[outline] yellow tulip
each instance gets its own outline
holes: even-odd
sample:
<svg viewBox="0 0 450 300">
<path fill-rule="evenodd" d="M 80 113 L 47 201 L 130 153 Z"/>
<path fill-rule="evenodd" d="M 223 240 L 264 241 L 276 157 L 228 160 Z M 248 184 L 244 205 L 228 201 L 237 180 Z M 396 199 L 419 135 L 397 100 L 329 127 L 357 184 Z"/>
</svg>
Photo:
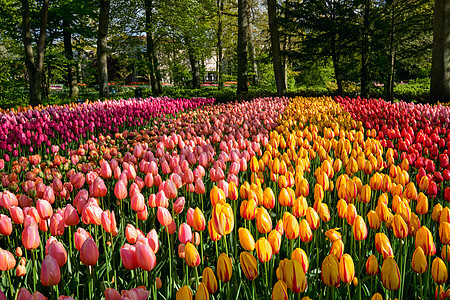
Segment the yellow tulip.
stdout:
<svg viewBox="0 0 450 300">
<path fill-rule="evenodd" d="M 330 287 L 338 287 L 340 283 L 339 268 L 339 262 L 337 259 L 335 255 L 329 254 L 331 255 L 326 256 L 322 263 L 321 270 L 321 278 L 325 285 L 326 285 Z"/>
<path fill-rule="evenodd" d="M 341 259 L 339 263 L 339 275 L 341 279 L 344 283 L 350 283 L 353 279 L 355 275 L 355 270 L 353 260 L 349 254 L 344 254 Z"/>
<path fill-rule="evenodd" d="M 195 300 L 208 300 L 209 298 L 209 292 L 205 284 L 204 283 L 200 283 L 197 289 L 195 296 Z"/>
<path fill-rule="evenodd" d="M 384 261 L 382 265 L 381 272 L 381 279 L 383 286 L 387 289 L 391 291 L 395 291 L 399 289 L 400 288 L 401 278 L 399 269 L 397 264 L 393 258 L 394 257 L 389 257 L 384 260 Z"/>
<path fill-rule="evenodd" d="M 238 231 L 239 236 L 239 240 L 242 247 L 247 251 L 253 251 L 255 247 L 255 242 L 253 237 L 251 233 L 248 229 L 240 227 Z"/>
<path fill-rule="evenodd" d="M 203 282 L 206 286 L 208 290 L 209 294 L 213 294 L 217 291 L 218 287 L 218 285 L 216 277 L 214 274 L 214 273 L 211 268 L 207 267 L 203 270 L 202 279 L 202 284 Z"/>
<path fill-rule="evenodd" d="M 272 300 L 288 300 L 287 286 L 285 282 L 280 280 L 278 281 L 277 281 L 273 288 L 272 295 Z"/>
<path fill-rule="evenodd" d="M 258 258 L 261 263 L 269 262 L 272 257 L 272 248 L 270 244 L 266 239 L 267 238 L 262 237 L 256 242 L 255 246 Z"/>
<path fill-rule="evenodd" d="M 247 279 L 252 280 L 256 279 L 258 275 L 258 271 L 257 262 L 254 256 L 252 255 L 248 252 L 241 252 L 240 257 L 240 266 L 242 270 L 247 278 Z"/>
<path fill-rule="evenodd" d="M 185 285 L 178 290 L 176 294 L 176 300 L 192 300 L 193 296 L 193 294 L 191 290 L 188 286 Z"/>
<path fill-rule="evenodd" d="M 224 253 L 222 253 L 219 257 L 217 263 L 217 273 L 219 280 L 226 283 L 227 282 L 231 279 L 232 273 L 232 266 L 231 259 Z"/>
<path fill-rule="evenodd" d="M 413 271 L 420 274 L 424 273 L 427 269 L 428 265 L 426 256 L 422 248 L 420 247 L 421 246 L 417 247 L 413 254 L 412 259 L 412 267 Z"/>
<path fill-rule="evenodd" d="M 442 259 L 438 257 L 436 257 L 433 261 L 432 263 L 431 272 L 433 280 L 438 284 L 442 284 L 446 282 L 447 282 L 448 276 L 448 271 L 446 265 Z"/>
</svg>

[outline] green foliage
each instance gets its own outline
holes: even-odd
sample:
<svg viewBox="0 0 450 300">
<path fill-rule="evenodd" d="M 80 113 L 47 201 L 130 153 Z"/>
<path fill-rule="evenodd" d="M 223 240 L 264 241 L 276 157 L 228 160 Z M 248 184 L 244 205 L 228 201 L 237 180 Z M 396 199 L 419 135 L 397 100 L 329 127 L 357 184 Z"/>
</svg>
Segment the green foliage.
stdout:
<svg viewBox="0 0 450 300">
<path fill-rule="evenodd" d="M 430 90 L 430 78 L 424 78 L 422 79 L 418 79 L 412 80 L 407 83 L 403 84 L 396 84 L 394 88 L 394 94 L 396 99 L 403 100 L 412 101 L 414 100 L 423 102 L 429 100 Z"/>
</svg>

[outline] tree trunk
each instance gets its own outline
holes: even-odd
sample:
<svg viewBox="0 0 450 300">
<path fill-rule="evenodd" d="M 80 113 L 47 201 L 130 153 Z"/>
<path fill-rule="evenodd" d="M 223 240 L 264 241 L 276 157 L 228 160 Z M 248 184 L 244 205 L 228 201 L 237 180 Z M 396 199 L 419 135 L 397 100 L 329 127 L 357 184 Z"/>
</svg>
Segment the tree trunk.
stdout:
<svg viewBox="0 0 450 300">
<path fill-rule="evenodd" d="M 159 95 L 162 93 L 161 84 L 161 77 L 158 68 L 158 64 L 157 59 L 155 53 L 153 37 L 152 29 L 153 21 L 153 11 L 152 13 L 153 5 L 153 0 L 145 0 L 146 25 L 147 43 L 147 57 L 149 69 L 150 77 L 150 82 L 152 90 L 152 95 Z"/>
<path fill-rule="evenodd" d="M 217 77 L 218 89 L 223 89 L 222 70 L 223 70 L 222 61 L 223 52 L 222 37 L 222 17 L 223 5 L 223 0 L 217 0 L 218 14 L 218 19 L 217 40 L 218 56 L 217 61 Z"/>
<path fill-rule="evenodd" d="M 391 5 L 391 24 L 390 29 L 389 52 L 389 66 L 387 82 L 386 91 L 386 100 L 391 101 L 393 101 L 394 97 L 394 90 L 395 68 L 395 54 L 396 50 L 395 43 L 395 22 L 394 18 L 395 12 L 395 0 L 394 0 Z"/>
<path fill-rule="evenodd" d="M 333 65 L 337 87 L 337 93 L 340 95 L 344 94 L 343 93 L 342 80 L 340 69 L 339 59 L 340 61 L 339 52 L 337 49 L 336 40 L 336 35 L 337 34 L 333 33 L 331 39 L 331 48 Z"/>
<path fill-rule="evenodd" d="M 275 77 L 277 88 L 277 95 L 282 96 L 286 91 L 283 68 L 281 60 L 280 46 L 277 26 L 276 19 L 276 0 L 267 0 L 268 6 L 269 27 L 271 40 L 272 57 Z"/>
<path fill-rule="evenodd" d="M 99 28 L 98 29 L 97 54 L 98 73 L 99 95 L 100 99 L 108 98 L 109 96 L 108 78 L 107 61 L 107 37 L 109 21 L 110 5 L 110 0 L 100 0 Z"/>
<path fill-rule="evenodd" d="M 361 56 L 361 97 L 365 98 L 369 98 L 369 91 L 368 64 L 369 42 L 369 29 L 370 25 L 369 22 L 370 4 L 370 0 L 365 0 L 364 12 L 363 23 L 362 33 Z"/>
<path fill-rule="evenodd" d="M 248 0 L 238 0 L 238 50 L 237 48 L 238 56 L 237 95 L 244 93 L 248 92 L 248 63 L 247 54 L 248 32 Z"/>
<path fill-rule="evenodd" d="M 66 19 L 63 19 L 63 34 L 64 46 L 65 56 L 68 61 L 67 66 L 67 78 L 69 89 L 69 97 L 73 99 L 79 97 L 79 90 L 77 85 L 77 81 L 76 70 L 75 68 L 76 64 L 73 58 L 73 50 L 71 42 L 70 22 Z"/>
<path fill-rule="evenodd" d="M 30 91 L 29 95 L 30 97 L 29 101 L 30 105 L 35 106 L 41 104 L 42 100 L 41 86 L 44 62 L 44 55 L 46 34 L 46 30 L 48 18 L 49 0 L 44 0 L 41 11 L 41 16 L 40 31 L 37 43 L 37 47 L 36 62 L 34 59 L 30 26 L 30 10 L 28 0 L 22 0 L 22 36 L 25 52 L 25 63 L 28 71 Z"/>
<path fill-rule="evenodd" d="M 431 97 L 430 101 L 436 103 L 437 101 L 444 102 L 448 102 L 450 99 L 450 0 L 435 0 L 434 19 L 433 42 L 432 63 L 431 80 L 430 95 Z"/>
<path fill-rule="evenodd" d="M 257 87 L 258 83 L 258 70 L 256 56 L 256 49 L 255 51 L 253 32 L 251 26 L 249 26 L 248 41 L 248 49 L 250 56 L 250 61 L 253 75 L 251 79 L 252 81 L 252 85 Z"/>
<path fill-rule="evenodd" d="M 199 63 L 194 51 L 194 50 L 189 36 L 186 40 L 187 44 L 189 60 L 190 61 L 192 77 L 192 87 L 196 89 L 200 89 L 200 76 Z"/>
</svg>

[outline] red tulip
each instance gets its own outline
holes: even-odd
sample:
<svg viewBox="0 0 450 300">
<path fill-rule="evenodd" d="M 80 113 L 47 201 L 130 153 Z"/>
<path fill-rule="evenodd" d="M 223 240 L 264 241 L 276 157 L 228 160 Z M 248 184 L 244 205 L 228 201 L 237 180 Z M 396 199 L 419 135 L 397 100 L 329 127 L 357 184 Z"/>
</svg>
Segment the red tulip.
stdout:
<svg viewBox="0 0 450 300">
<path fill-rule="evenodd" d="M 142 242 L 138 242 L 136 245 L 136 250 L 137 260 L 140 268 L 146 271 L 151 271 L 156 265 L 156 258 L 155 254 L 151 248 L 148 244 Z"/>
<path fill-rule="evenodd" d="M 171 223 L 173 222 L 172 217 L 170 213 L 167 209 L 162 207 L 158 207 L 157 216 L 158 221 L 159 221 L 162 226 L 167 226 Z"/>
<path fill-rule="evenodd" d="M 24 227 L 24 229 L 22 233 L 22 242 L 24 247 L 28 250 L 36 249 L 39 246 L 40 242 L 40 238 L 38 230 L 37 225 L 29 225 Z"/>
<path fill-rule="evenodd" d="M 90 237 L 88 237 L 84 242 L 81 248 L 80 253 L 80 258 L 83 264 L 91 266 L 95 265 L 97 263 L 99 256 L 99 251 L 97 245 L 94 240 Z"/>
<path fill-rule="evenodd" d="M 59 284 L 61 277 L 61 275 L 60 268 L 56 259 L 49 255 L 46 255 L 42 264 L 40 276 L 42 285 L 47 286 L 51 286 Z"/>
<path fill-rule="evenodd" d="M 11 220 L 8 216 L 1 214 L 0 217 L 0 234 L 5 235 L 10 235 L 12 232 L 12 224 Z"/>
<path fill-rule="evenodd" d="M 64 221 L 65 225 L 70 226 L 74 226 L 78 224 L 79 222 L 79 217 L 77 211 L 71 204 L 67 204 L 64 210 Z"/>
<path fill-rule="evenodd" d="M 4 250 L 0 248 L 0 271 L 6 271 L 10 270 L 14 268 L 16 264 L 16 261 L 12 253 L 6 250 Z"/>
<path fill-rule="evenodd" d="M 92 236 L 86 230 L 82 228 L 78 228 L 76 232 L 74 234 L 74 240 L 75 248 L 79 251 L 81 251 L 82 246 L 87 238 L 92 238 Z"/>
<path fill-rule="evenodd" d="M 107 233 L 112 233 L 116 228 L 116 221 L 114 211 L 110 212 L 111 211 L 107 210 L 103 212 L 101 216 L 101 220 L 102 226 Z"/>
<path fill-rule="evenodd" d="M 122 262 L 125 268 L 129 270 L 133 270 L 140 266 L 138 261 L 136 248 L 134 245 L 126 244 L 125 244 L 121 247 L 120 252 L 120 256 L 122 260 Z"/>
</svg>

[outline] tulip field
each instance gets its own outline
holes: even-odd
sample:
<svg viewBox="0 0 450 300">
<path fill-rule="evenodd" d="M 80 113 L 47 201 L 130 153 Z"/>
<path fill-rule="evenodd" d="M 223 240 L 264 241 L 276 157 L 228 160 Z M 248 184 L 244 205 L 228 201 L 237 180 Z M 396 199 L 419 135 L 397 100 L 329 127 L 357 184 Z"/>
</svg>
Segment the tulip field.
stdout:
<svg viewBox="0 0 450 300">
<path fill-rule="evenodd" d="M 296 97 L 292 98 L 260 98 L 245 102 L 218 104 L 212 99 L 180 99 L 160 98 L 118 100 L 0 111 L 0 299 L 108 299 L 400 299 L 450 299 L 450 286 L 447 282 L 450 257 L 450 106 L 435 106 L 370 99 Z"/>
</svg>

